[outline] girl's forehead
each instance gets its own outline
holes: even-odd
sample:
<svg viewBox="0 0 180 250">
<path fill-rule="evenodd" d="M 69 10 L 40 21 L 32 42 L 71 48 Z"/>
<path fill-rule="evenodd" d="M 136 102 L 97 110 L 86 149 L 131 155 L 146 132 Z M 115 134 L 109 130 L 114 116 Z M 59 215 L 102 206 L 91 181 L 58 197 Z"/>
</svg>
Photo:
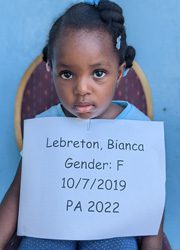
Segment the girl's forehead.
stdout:
<svg viewBox="0 0 180 250">
<path fill-rule="evenodd" d="M 72 57 L 75 53 L 78 57 L 78 55 L 83 55 L 89 54 L 94 55 L 115 56 L 115 51 L 111 35 L 107 32 L 99 30 L 71 30 L 73 29 L 65 31 L 62 35 L 62 32 L 60 38 L 56 41 L 54 49 L 54 59 L 57 59 L 57 57 L 65 58 L 70 55 L 72 54 Z"/>
<path fill-rule="evenodd" d="M 66 41 L 70 39 L 69 38 L 73 37 L 75 39 L 81 39 L 81 40 L 86 38 L 87 36 L 90 39 L 96 38 L 97 39 L 107 39 L 111 41 L 112 40 L 111 36 L 107 31 L 100 29 L 91 29 L 81 28 L 83 29 L 66 28 L 63 33 L 60 34 L 60 39 L 61 41 L 66 40 Z"/>
</svg>

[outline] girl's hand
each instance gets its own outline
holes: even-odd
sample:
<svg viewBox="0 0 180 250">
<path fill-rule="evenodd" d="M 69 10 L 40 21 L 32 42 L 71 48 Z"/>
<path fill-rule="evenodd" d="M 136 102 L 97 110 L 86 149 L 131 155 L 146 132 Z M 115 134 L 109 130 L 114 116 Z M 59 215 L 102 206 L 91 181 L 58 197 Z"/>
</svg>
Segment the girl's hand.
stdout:
<svg viewBox="0 0 180 250">
<path fill-rule="evenodd" d="M 146 236 L 142 237 L 141 245 L 140 250 L 162 250 L 163 242 L 163 218 L 160 225 L 160 227 L 158 235 L 154 236 Z"/>
<path fill-rule="evenodd" d="M 20 160 L 19 166 L 17 170 L 17 172 L 13 182 L 10 187 L 0 205 L 0 250 L 3 250 L 6 245 L 12 236 L 16 229 L 18 213 L 19 201 L 20 186 L 21 170 L 21 162 Z"/>
</svg>

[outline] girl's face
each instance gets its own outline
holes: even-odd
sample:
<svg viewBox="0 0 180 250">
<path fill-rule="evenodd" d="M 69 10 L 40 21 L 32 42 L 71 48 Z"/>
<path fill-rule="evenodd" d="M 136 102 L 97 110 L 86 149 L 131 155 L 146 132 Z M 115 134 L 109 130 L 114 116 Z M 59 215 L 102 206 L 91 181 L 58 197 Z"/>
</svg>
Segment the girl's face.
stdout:
<svg viewBox="0 0 180 250">
<path fill-rule="evenodd" d="M 104 118 L 108 119 L 113 118 L 120 112 L 116 105 L 112 104 L 112 100 L 123 70 L 122 66 L 119 68 L 118 58 L 113 45 L 110 35 L 107 32 L 79 30 L 72 30 L 66 32 L 60 40 L 56 41 L 54 51 L 52 63 L 52 74 L 57 94 L 61 103 L 65 109 L 68 116 L 74 116 L 85 119 L 92 118 Z"/>
</svg>

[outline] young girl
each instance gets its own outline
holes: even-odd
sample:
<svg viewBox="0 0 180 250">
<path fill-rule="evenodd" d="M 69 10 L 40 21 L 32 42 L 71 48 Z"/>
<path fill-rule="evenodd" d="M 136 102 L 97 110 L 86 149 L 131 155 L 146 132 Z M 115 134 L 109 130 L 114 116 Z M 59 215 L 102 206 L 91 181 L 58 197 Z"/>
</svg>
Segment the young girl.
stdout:
<svg viewBox="0 0 180 250">
<path fill-rule="evenodd" d="M 116 89 L 125 70 L 131 67 L 135 54 L 134 48 L 127 46 L 126 39 L 126 33 L 124 25 L 124 19 L 121 7 L 114 3 L 109 1 L 101 1 L 96 5 L 85 3 L 79 3 L 74 5 L 70 8 L 60 17 L 56 21 L 53 25 L 50 31 L 47 45 L 43 51 L 43 58 L 47 65 L 47 70 L 51 72 L 55 87 L 60 103 L 39 115 L 41 117 L 57 116 L 78 117 L 84 119 L 100 118 L 103 119 L 125 119 L 148 120 L 146 116 L 132 105 L 127 102 L 119 101 L 112 101 Z M 42 239 L 27 237 L 23 237 L 18 250 L 39 250 L 44 249 L 53 250 L 57 249 L 68 250 L 76 249 L 87 250 L 103 249 L 134 250 L 138 249 L 137 241 L 135 237 L 122 237 L 110 239 L 90 241 L 70 241 Z M 9 238 L 13 233 L 16 227 L 18 207 L 21 167 L 21 162 L 15 178 L 1 205 L 0 216 L 0 250 L 2 250 Z M 157 236 L 142 237 L 141 245 L 141 249 L 149 250 L 162 249 L 162 224 Z"/>
</svg>

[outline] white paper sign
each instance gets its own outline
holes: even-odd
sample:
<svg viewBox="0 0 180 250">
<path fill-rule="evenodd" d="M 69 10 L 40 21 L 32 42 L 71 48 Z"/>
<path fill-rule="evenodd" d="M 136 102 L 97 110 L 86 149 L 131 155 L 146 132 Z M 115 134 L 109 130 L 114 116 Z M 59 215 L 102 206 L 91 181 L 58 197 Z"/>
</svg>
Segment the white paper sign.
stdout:
<svg viewBox="0 0 180 250">
<path fill-rule="evenodd" d="M 158 231 L 163 212 L 165 200 L 165 162 L 164 131 L 163 122 L 116 120 L 83 120 L 75 118 L 38 118 L 25 121 L 21 187 L 18 227 L 18 234 L 23 235 L 42 238 L 73 240 L 90 240 L 124 236 L 155 235 Z"/>
</svg>

